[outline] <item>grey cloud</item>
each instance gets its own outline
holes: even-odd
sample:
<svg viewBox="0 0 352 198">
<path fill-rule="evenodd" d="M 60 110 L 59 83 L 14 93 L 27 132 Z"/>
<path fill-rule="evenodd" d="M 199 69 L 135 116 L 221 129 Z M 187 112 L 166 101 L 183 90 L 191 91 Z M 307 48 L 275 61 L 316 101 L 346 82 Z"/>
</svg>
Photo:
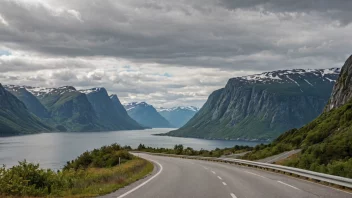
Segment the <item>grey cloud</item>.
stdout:
<svg viewBox="0 0 352 198">
<path fill-rule="evenodd" d="M 136 0 L 126 1 L 102 1 L 98 3 L 92 0 L 82 1 L 53 1 L 47 4 L 38 3 L 34 5 L 26 1 L 15 1 L 5 0 L 0 8 L 1 15 L 8 22 L 9 26 L 0 26 L 0 43 L 10 48 L 32 51 L 52 56 L 88 57 L 93 56 L 101 56 L 123 58 L 139 63 L 154 62 L 166 65 L 176 65 L 196 67 L 215 67 L 230 70 L 238 69 L 255 70 L 270 70 L 295 66 L 289 64 L 293 54 L 289 54 L 290 49 L 294 51 L 306 46 L 312 49 L 325 40 L 332 40 L 335 45 L 341 43 L 342 37 L 338 33 L 325 31 L 321 24 L 325 23 L 329 24 L 334 22 L 326 20 L 323 16 L 343 15 L 348 18 L 351 3 L 346 1 L 316 1 L 317 6 L 311 6 L 313 1 L 297 1 L 261 0 L 245 0 L 225 1 L 210 0 L 202 1 L 197 0 L 185 1 L 140 1 Z M 296 53 L 297 59 L 304 59 L 308 56 L 324 56 L 335 62 L 340 61 L 349 53 L 349 48 L 346 44 L 336 49 L 329 49 L 323 52 L 313 49 L 309 54 Z M 312 36 L 304 42 L 295 41 L 284 45 L 277 45 L 280 39 L 292 39 L 296 37 L 295 32 L 303 34 L 306 32 Z M 268 50 L 273 54 L 282 56 L 282 59 L 259 62 L 253 55 L 262 53 Z M 274 13 L 274 17 L 266 12 L 261 17 L 255 12 L 238 11 L 234 12 L 228 10 L 233 8 L 242 9 L 255 8 L 260 6 Z M 282 17 L 280 12 L 295 12 L 298 11 L 305 12 L 309 15 L 294 16 L 284 21 L 279 21 Z M 311 15 L 309 11 L 321 12 L 322 17 Z M 343 31 L 350 30 L 343 27 L 334 27 Z M 237 60 L 243 56 L 248 58 L 244 60 Z M 320 37 L 313 36 L 319 32 Z"/>
<path fill-rule="evenodd" d="M 351 54 L 352 36 L 351 11 L 352 1 L 346 0 L 230 0 L 183 0 L 175 1 L 153 0 L 142 1 L 138 0 L 119 1 L 111 0 L 102 1 L 92 0 L 50 0 L 44 1 L 12 0 L 2 0 L 0 8 L 0 50 L 8 51 L 8 56 L 0 55 L 0 77 L 3 82 L 41 86 L 61 86 L 69 84 L 81 88 L 104 86 L 112 93 L 117 93 L 125 101 L 137 100 L 142 97 L 149 102 L 167 106 L 184 103 L 200 106 L 212 91 L 224 86 L 228 78 L 238 75 L 271 70 L 294 68 L 324 68 L 338 66 Z M 160 75 L 166 72 L 172 74 L 170 78 Z"/>
<path fill-rule="evenodd" d="M 319 12 L 323 15 L 328 16 L 334 19 L 338 20 L 342 23 L 346 25 L 352 21 L 352 15 L 351 11 L 352 7 L 352 1 L 348 0 L 293 0 L 295 1 L 289 0 L 220 0 L 220 4 L 228 8 L 233 9 L 245 8 L 248 9 L 258 9 L 260 8 L 266 11 L 277 12 L 302 12 L 304 13 Z"/>
</svg>

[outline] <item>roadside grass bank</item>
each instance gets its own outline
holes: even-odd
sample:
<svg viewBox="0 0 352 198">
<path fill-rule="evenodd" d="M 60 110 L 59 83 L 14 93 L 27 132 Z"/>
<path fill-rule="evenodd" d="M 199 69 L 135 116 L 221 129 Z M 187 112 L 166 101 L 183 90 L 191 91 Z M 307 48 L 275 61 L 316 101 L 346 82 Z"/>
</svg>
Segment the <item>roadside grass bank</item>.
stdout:
<svg viewBox="0 0 352 198">
<path fill-rule="evenodd" d="M 254 148 L 252 152 L 245 155 L 241 158 L 248 160 L 256 160 L 261 159 L 287 151 L 298 149 L 302 149 L 301 153 L 279 163 L 284 165 L 338 176 L 352 178 L 352 99 L 348 103 L 338 108 L 322 114 L 317 118 L 308 124 L 299 129 L 293 129 L 283 134 L 271 143 L 266 145 L 259 145 Z"/>
<path fill-rule="evenodd" d="M 56 172 L 49 169 L 44 169 L 40 168 L 39 164 L 35 164 L 24 161 L 15 166 L 8 169 L 4 167 L 0 168 L 0 197 L 73 197 L 77 198 L 82 197 L 92 197 L 107 194 L 115 191 L 142 178 L 151 173 L 154 167 L 153 164 L 141 158 L 134 156 L 127 151 L 128 148 L 115 144 L 107 146 L 84 153 L 74 160 L 67 162 L 63 170 Z"/>
<path fill-rule="evenodd" d="M 139 151 L 153 153 L 169 154 L 182 155 L 194 156 L 209 157 L 218 157 L 241 153 L 245 152 L 252 151 L 253 147 L 247 146 L 241 146 L 237 145 L 231 148 L 225 148 L 221 149 L 217 148 L 213 150 L 203 150 L 205 149 L 198 150 L 194 150 L 194 149 L 189 147 L 185 148 L 182 144 L 176 145 L 175 145 L 173 149 L 165 148 L 159 148 L 147 147 L 143 144 L 140 144 L 137 149 L 131 150 L 134 151 Z"/>
</svg>

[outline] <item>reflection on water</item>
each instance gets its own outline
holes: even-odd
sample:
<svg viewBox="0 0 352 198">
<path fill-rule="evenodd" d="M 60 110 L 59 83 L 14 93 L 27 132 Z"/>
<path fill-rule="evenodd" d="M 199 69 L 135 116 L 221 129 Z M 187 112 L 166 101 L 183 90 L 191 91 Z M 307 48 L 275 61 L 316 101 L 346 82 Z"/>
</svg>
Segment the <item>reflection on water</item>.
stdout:
<svg viewBox="0 0 352 198">
<path fill-rule="evenodd" d="M 152 134 L 164 133 L 173 129 L 149 129 L 147 130 L 121 131 L 109 132 L 81 133 L 47 133 L 31 135 L 11 137 L 0 138 L 0 164 L 5 164 L 7 167 L 16 165 L 18 161 L 26 160 L 32 162 L 40 163 L 41 167 L 45 168 L 60 169 L 66 162 L 75 158 L 86 150 L 90 150 L 114 143 L 117 143 L 121 145 L 129 145 L 135 149 L 141 142 L 147 146 L 171 148 L 176 144 L 182 144 L 186 147 L 191 147 L 198 150 L 201 149 L 211 149 L 228 147 L 232 147 L 235 145 L 248 145 L 253 146 L 259 143 L 257 142 L 232 141 L 220 140 L 210 140 L 187 138 L 160 136 L 153 136 Z"/>
</svg>

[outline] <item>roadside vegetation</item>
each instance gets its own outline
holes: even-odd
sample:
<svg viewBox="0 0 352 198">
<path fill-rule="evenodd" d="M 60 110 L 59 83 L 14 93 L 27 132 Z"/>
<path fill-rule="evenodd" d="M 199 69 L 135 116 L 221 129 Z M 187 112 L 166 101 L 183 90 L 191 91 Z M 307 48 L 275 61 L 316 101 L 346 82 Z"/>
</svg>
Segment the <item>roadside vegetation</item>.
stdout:
<svg viewBox="0 0 352 198">
<path fill-rule="evenodd" d="M 352 178 L 352 100 L 350 102 L 341 107 L 328 112 L 324 113 L 313 121 L 300 129 L 293 129 L 283 134 L 270 144 L 266 145 L 259 145 L 254 148 L 252 152 L 247 154 L 243 157 L 244 159 L 255 160 L 264 158 L 294 149 L 302 149 L 301 153 L 291 157 L 286 160 L 280 162 L 280 164 L 319 172 L 346 177 Z"/>
<path fill-rule="evenodd" d="M 35 164 L 24 161 L 13 167 L 8 169 L 4 167 L 0 168 L 0 197 L 80 197 L 91 197 L 106 194 L 115 191 L 120 188 L 146 176 L 153 170 L 153 166 L 150 162 L 132 155 L 127 152 L 130 147 L 123 148 L 116 144 L 110 145 L 84 153 L 74 160 L 67 162 L 62 171 L 54 172 L 53 170 L 40 168 L 39 164 Z"/>
<path fill-rule="evenodd" d="M 231 148 L 227 148 L 221 149 L 217 148 L 213 150 L 203 150 L 205 149 L 198 150 L 194 150 L 194 149 L 189 147 L 185 148 L 182 144 L 176 145 L 175 145 L 173 149 L 163 148 L 159 148 L 147 147 L 143 144 L 140 144 L 136 150 L 137 151 L 149 152 L 154 153 L 172 154 L 179 155 L 199 156 L 206 157 L 217 157 L 246 152 L 252 150 L 252 147 L 248 146 L 239 146 L 237 145 Z"/>
</svg>

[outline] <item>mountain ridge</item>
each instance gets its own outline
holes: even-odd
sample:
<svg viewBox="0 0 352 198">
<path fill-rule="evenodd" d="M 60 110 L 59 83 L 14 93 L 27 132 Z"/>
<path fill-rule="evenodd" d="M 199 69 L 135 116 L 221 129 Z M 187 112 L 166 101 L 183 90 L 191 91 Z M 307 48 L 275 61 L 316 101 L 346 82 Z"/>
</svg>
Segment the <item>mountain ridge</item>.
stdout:
<svg viewBox="0 0 352 198">
<path fill-rule="evenodd" d="M 164 135 L 213 139 L 261 140 L 269 140 L 278 136 L 289 129 L 302 126 L 315 118 L 322 112 L 331 94 L 331 91 L 340 71 L 339 67 L 327 69 L 303 70 L 305 69 L 282 70 L 253 75 L 232 78 L 228 80 L 225 88 L 217 90 L 210 95 L 207 101 L 196 115 L 184 126 L 177 130 L 170 132 Z"/>
<path fill-rule="evenodd" d="M 242 158 L 253 160 L 261 159 L 281 153 L 290 150 L 301 149 L 301 152 L 286 159 L 280 162 L 283 165 L 285 165 L 339 176 L 352 178 L 352 172 L 350 171 L 352 166 L 352 95 L 352 91 L 350 86 L 352 82 L 352 54 L 344 64 L 338 79 L 331 94 L 330 101 L 326 106 L 325 111 L 313 121 L 298 129 L 292 129 L 281 135 L 268 145 L 261 145 L 256 147 L 253 152 L 247 154 Z"/>
<path fill-rule="evenodd" d="M 171 128 L 175 127 L 173 126 L 162 116 L 161 116 L 153 106 L 145 102 L 133 102 L 125 104 L 124 103 L 124 107 L 130 117 L 143 126 L 147 127 L 156 128 Z"/>
<path fill-rule="evenodd" d="M 0 136 L 20 135 L 27 134 L 32 134 L 42 132 L 48 132 L 52 130 L 52 128 L 42 123 L 39 119 L 29 112 L 27 108 L 23 102 L 22 102 L 16 97 L 4 88 L 0 82 Z"/>
<path fill-rule="evenodd" d="M 170 122 L 170 124 L 178 128 L 179 128 L 185 125 L 199 110 L 199 108 L 192 106 L 176 106 L 178 107 L 166 108 L 158 108 L 157 110 L 164 118 Z"/>
</svg>

